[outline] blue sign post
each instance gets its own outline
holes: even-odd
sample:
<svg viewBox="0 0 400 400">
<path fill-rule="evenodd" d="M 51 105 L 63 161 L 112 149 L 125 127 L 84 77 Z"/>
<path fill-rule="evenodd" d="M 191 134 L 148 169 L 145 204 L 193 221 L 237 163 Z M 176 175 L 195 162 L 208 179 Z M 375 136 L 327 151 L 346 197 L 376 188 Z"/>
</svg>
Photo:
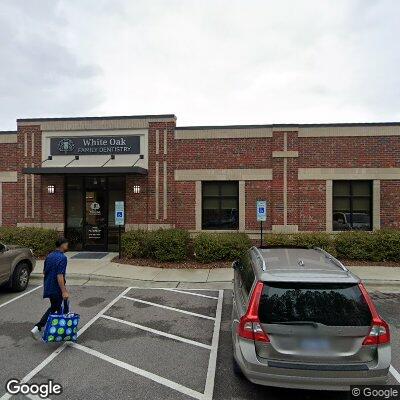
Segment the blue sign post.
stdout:
<svg viewBox="0 0 400 400">
<path fill-rule="evenodd" d="M 263 224 L 266 220 L 267 214 L 267 202 L 264 200 L 258 200 L 256 204 L 257 215 L 257 219 L 260 223 L 260 247 L 262 247 L 263 241 Z"/>
<path fill-rule="evenodd" d="M 121 258 L 121 228 L 124 224 L 124 202 L 122 201 L 115 201 L 115 225 L 118 226 L 118 240 L 119 258 Z"/>
</svg>

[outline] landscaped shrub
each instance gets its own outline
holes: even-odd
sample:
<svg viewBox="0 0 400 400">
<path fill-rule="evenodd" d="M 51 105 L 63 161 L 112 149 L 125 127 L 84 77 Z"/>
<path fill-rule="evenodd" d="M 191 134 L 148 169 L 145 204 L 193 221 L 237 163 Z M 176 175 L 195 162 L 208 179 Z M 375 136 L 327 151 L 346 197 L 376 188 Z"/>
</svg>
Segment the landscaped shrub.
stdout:
<svg viewBox="0 0 400 400">
<path fill-rule="evenodd" d="M 187 259 L 190 240 L 190 236 L 187 231 L 179 229 L 161 229 L 153 232 L 151 235 L 150 248 L 151 246 L 151 256 L 158 261 L 165 262 L 179 262 Z"/>
<path fill-rule="evenodd" d="M 248 250 L 251 246 L 251 242 L 248 236 L 243 233 L 200 233 L 194 240 L 194 251 L 196 260 L 197 260 L 203 263 L 225 260 L 234 260 L 240 258 L 246 250 Z"/>
<path fill-rule="evenodd" d="M 338 233 L 335 237 L 335 244 L 338 256 L 342 258 L 349 259 L 371 261 L 400 261 L 400 231 L 394 230 L 379 230 L 374 232 L 352 231 Z"/>
<path fill-rule="evenodd" d="M 121 245 L 123 256 L 130 258 L 146 258 L 151 257 L 151 243 L 152 231 L 136 230 L 131 230 L 124 233 L 121 238 Z"/>
<path fill-rule="evenodd" d="M 268 246 L 295 246 L 311 248 L 315 247 L 319 247 L 325 250 L 333 255 L 337 255 L 336 254 L 335 244 L 333 235 L 323 232 L 316 233 L 304 233 L 282 234 L 267 234 L 264 238 L 263 245 Z"/>
<path fill-rule="evenodd" d="M 22 228 L 16 227 L 0 227 L 0 241 L 5 244 L 16 245 L 29 248 L 33 250 L 36 256 L 44 256 L 54 249 L 56 240 L 60 234 L 55 230 L 40 228 L 26 227 Z"/>
</svg>

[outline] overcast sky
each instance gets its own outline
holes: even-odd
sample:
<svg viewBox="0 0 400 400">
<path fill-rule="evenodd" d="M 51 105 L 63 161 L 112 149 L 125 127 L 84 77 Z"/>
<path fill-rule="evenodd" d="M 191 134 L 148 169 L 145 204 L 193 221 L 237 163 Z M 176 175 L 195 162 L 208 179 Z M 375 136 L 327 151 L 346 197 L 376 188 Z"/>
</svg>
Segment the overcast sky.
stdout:
<svg viewBox="0 0 400 400">
<path fill-rule="evenodd" d="M 178 126 L 193 125 L 230 124 L 395 121 L 400 119 L 400 0 L 282 0 L 277 1 L 233 0 L 158 0 L 2 0 L 0 6 L 0 130 L 15 129 L 15 118 L 33 117 L 123 115 L 176 113 Z"/>
</svg>

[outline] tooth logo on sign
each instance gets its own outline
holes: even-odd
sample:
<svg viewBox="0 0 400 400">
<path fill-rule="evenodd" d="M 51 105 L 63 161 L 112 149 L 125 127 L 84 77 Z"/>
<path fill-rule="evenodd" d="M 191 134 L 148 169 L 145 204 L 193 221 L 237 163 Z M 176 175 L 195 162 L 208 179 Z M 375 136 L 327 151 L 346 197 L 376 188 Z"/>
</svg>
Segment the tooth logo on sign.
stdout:
<svg viewBox="0 0 400 400">
<path fill-rule="evenodd" d="M 58 150 L 66 154 L 69 152 L 71 152 L 74 150 L 75 146 L 74 142 L 70 139 L 61 139 L 58 145 Z"/>
</svg>

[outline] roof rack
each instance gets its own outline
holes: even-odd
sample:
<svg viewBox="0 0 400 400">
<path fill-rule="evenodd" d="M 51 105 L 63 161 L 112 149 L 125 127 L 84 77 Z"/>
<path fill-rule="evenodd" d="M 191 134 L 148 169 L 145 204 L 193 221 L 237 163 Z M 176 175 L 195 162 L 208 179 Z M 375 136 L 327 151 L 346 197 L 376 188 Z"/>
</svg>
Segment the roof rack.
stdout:
<svg viewBox="0 0 400 400">
<path fill-rule="evenodd" d="M 347 272 L 349 272 L 349 270 L 337 259 L 329 253 L 321 248 L 319 247 L 314 247 L 314 249 L 320 252 L 327 258 L 344 271 Z"/>
<path fill-rule="evenodd" d="M 261 253 L 259 249 L 255 246 L 252 246 L 250 250 L 252 250 L 255 254 L 256 258 L 260 260 L 261 264 L 261 267 L 263 271 L 266 271 L 266 264 L 264 258 Z"/>
</svg>

